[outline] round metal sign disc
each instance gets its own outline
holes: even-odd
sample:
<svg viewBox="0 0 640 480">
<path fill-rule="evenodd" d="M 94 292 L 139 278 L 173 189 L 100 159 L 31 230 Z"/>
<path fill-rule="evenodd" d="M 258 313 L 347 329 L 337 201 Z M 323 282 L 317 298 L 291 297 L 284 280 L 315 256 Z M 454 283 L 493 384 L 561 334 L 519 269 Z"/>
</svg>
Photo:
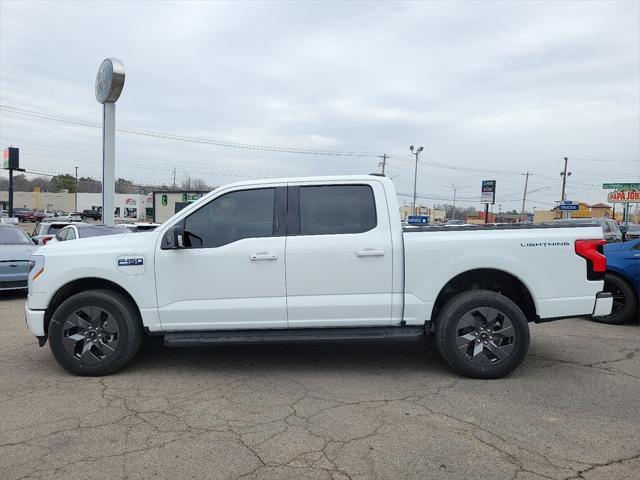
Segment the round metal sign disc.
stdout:
<svg viewBox="0 0 640 480">
<path fill-rule="evenodd" d="M 124 66 L 122 62 L 115 58 L 107 58 L 102 63 L 99 68 L 96 79 L 95 88 L 95 92 L 96 100 L 100 103 L 111 103 L 117 101 L 123 89 L 125 78 Z"/>
</svg>

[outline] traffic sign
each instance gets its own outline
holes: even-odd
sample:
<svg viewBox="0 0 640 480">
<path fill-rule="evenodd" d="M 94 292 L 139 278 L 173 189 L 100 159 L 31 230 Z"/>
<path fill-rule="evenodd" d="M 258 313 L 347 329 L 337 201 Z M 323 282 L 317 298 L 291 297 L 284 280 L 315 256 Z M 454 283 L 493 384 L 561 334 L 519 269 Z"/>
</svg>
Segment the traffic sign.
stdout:
<svg viewBox="0 0 640 480">
<path fill-rule="evenodd" d="M 407 221 L 409 225 L 427 225 L 429 222 L 430 218 L 429 216 L 421 215 L 412 215 L 408 216 Z"/>
</svg>

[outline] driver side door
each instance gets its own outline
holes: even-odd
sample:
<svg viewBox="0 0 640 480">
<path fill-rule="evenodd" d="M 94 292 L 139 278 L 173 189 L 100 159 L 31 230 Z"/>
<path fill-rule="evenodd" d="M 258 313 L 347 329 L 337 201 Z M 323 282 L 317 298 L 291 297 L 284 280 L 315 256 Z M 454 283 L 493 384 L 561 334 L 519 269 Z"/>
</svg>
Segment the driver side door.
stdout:
<svg viewBox="0 0 640 480">
<path fill-rule="evenodd" d="M 282 328 L 287 327 L 285 273 L 286 211 L 286 186 L 270 185 L 265 187 L 239 189 L 225 192 L 191 212 L 180 220 L 184 229 L 184 248 L 166 248 L 162 242 L 157 248 L 155 257 L 157 298 L 161 324 L 164 331 L 193 330 Z"/>
</svg>

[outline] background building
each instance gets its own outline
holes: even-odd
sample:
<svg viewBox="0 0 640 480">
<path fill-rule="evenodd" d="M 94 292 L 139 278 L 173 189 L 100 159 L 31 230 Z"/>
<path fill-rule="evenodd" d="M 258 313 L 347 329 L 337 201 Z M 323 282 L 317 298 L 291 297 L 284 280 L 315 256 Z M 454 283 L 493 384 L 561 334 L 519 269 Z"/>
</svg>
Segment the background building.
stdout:
<svg viewBox="0 0 640 480">
<path fill-rule="evenodd" d="M 446 214 L 445 210 L 419 205 L 416 205 L 416 215 L 426 215 L 430 217 L 430 223 L 444 222 L 446 219 Z M 406 221 L 408 216 L 413 214 L 412 207 L 409 205 L 405 205 L 400 207 L 400 215 L 402 221 Z"/>
<path fill-rule="evenodd" d="M 76 199 L 76 193 L 62 193 L 40 192 L 14 192 L 14 208 L 26 208 L 36 210 L 72 212 L 76 211 L 75 205 Z M 117 193 L 115 197 L 115 208 L 114 215 L 116 219 L 148 220 L 152 218 L 153 195 L 125 194 Z M 101 193 L 77 193 L 77 211 L 92 209 L 101 210 L 102 198 Z M 0 208 L 8 209 L 8 191 L 0 191 Z"/>
<path fill-rule="evenodd" d="M 185 191 L 165 190 L 153 191 L 151 196 L 152 220 L 157 223 L 162 223 L 168 219 L 187 205 L 197 200 L 207 193 L 207 191 L 195 191 L 193 190 Z"/>
</svg>

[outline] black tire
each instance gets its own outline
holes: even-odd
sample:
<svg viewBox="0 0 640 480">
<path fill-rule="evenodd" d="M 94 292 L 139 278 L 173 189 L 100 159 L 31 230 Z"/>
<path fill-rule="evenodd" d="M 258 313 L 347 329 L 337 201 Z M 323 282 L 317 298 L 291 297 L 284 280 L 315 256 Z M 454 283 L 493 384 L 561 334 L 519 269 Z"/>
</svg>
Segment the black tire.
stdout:
<svg viewBox="0 0 640 480">
<path fill-rule="evenodd" d="M 486 290 L 472 290 L 458 294 L 447 302 L 437 316 L 435 335 L 439 352 L 452 369 L 464 376 L 472 378 L 489 379 L 505 377 L 521 364 L 528 350 L 530 338 L 529 329 L 526 317 L 518 306 L 508 298 L 495 292 Z"/>
<path fill-rule="evenodd" d="M 51 350 L 58 363 L 69 372 L 82 376 L 97 376 L 108 375 L 117 371 L 130 362 L 139 350 L 143 337 L 143 332 L 139 312 L 129 299 L 119 293 L 109 290 L 89 290 L 74 295 L 63 302 L 54 313 L 48 329 L 48 337 Z"/>
<path fill-rule="evenodd" d="M 624 279 L 620 276 L 613 273 L 607 272 L 604 279 L 604 291 L 612 293 L 613 297 L 613 307 L 611 315 L 600 317 L 592 317 L 594 321 L 609 324 L 621 324 L 637 320 L 640 315 L 638 308 L 638 297 L 633 287 Z"/>
</svg>

